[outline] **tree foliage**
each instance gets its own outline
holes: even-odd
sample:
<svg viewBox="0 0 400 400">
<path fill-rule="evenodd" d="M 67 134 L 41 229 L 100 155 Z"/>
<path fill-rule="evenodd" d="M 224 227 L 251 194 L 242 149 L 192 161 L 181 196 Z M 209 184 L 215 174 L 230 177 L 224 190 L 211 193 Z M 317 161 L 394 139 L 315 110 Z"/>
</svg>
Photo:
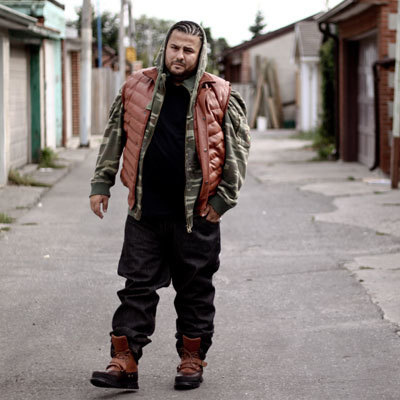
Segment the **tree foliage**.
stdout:
<svg viewBox="0 0 400 400">
<path fill-rule="evenodd" d="M 335 62 L 334 57 L 335 45 L 334 40 L 331 38 L 321 46 L 320 53 L 321 66 L 322 84 L 322 114 L 321 127 L 325 136 L 333 143 L 335 138 L 335 105 L 334 101 L 335 97 Z"/>
<path fill-rule="evenodd" d="M 114 14 L 108 11 L 106 11 L 101 14 L 101 19 L 102 41 L 103 46 L 108 46 L 118 52 L 118 46 L 119 24 L 119 14 Z M 82 16 L 82 7 L 75 9 L 79 18 L 75 21 L 69 22 L 68 25 L 76 28 L 80 35 Z M 97 17 L 92 7 L 92 35 L 96 44 L 97 44 Z"/>
<path fill-rule="evenodd" d="M 314 133 L 313 147 L 318 153 L 318 159 L 320 160 L 331 159 L 335 152 L 335 84 L 336 80 L 335 73 L 335 60 L 334 56 L 335 48 L 335 41 L 331 38 L 321 46 L 320 53 L 320 61 L 322 81 L 321 87 L 322 91 L 322 111 L 320 124 Z"/>
<path fill-rule="evenodd" d="M 135 34 L 136 48 L 138 59 L 142 61 L 144 68 L 153 65 L 153 61 L 165 39 L 165 36 L 170 26 L 174 24 L 174 21 L 172 21 L 149 17 L 142 15 L 141 17 L 135 20 Z"/>
<path fill-rule="evenodd" d="M 266 26 L 268 24 L 264 23 L 263 24 L 264 18 L 264 16 L 260 9 L 258 10 L 256 14 L 255 20 L 254 24 L 249 27 L 249 30 L 252 34 L 252 39 L 262 34 L 262 32 Z"/>
<path fill-rule="evenodd" d="M 205 31 L 208 44 L 208 62 L 207 71 L 214 74 L 218 74 L 218 69 L 219 59 L 223 52 L 225 50 L 229 47 L 227 41 L 223 38 L 214 39 L 211 32 L 211 28 L 207 27 L 203 27 L 204 31 Z"/>
</svg>

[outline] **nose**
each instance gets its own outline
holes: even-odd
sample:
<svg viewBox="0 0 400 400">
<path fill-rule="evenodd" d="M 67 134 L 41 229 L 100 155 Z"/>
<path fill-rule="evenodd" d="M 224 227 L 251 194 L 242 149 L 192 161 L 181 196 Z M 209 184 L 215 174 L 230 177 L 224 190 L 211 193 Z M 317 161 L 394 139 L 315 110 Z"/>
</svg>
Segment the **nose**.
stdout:
<svg viewBox="0 0 400 400">
<path fill-rule="evenodd" d="M 177 51 L 176 55 L 176 59 L 181 60 L 183 59 L 183 49 L 181 49 Z"/>
</svg>

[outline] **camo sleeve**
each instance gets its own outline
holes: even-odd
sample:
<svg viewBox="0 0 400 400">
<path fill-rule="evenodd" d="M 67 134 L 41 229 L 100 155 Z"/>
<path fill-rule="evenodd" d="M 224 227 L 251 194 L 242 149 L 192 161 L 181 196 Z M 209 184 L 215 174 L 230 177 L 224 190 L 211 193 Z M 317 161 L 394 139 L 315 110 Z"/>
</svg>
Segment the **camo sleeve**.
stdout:
<svg viewBox="0 0 400 400">
<path fill-rule="evenodd" d="M 123 107 L 121 94 L 123 93 L 120 91 L 111 107 L 107 124 L 104 133 L 103 139 L 99 150 L 94 175 L 91 181 L 91 191 L 90 196 L 97 195 L 103 195 L 110 196 L 110 189 L 115 183 L 115 177 L 119 168 L 119 163 L 126 140 L 126 136 L 123 127 Z"/>
<path fill-rule="evenodd" d="M 218 187 L 215 195 L 209 199 L 209 203 L 220 216 L 237 204 L 239 192 L 245 177 L 247 163 L 250 146 L 250 130 L 247 121 L 247 116 L 246 105 L 238 92 L 232 90 L 225 116 L 224 128 L 226 153 L 224 166 L 222 174 L 222 179 Z"/>
</svg>

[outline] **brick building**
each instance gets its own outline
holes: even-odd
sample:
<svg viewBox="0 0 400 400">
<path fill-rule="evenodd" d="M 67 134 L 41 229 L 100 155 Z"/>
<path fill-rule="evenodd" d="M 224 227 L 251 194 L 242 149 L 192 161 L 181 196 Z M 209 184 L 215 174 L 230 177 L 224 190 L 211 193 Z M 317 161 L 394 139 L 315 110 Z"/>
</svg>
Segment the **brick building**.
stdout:
<svg viewBox="0 0 400 400">
<path fill-rule="evenodd" d="M 326 29 L 329 24 L 334 24 L 336 28 L 336 39 L 339 47 L 338 66 L 339 88 L 338 92 L 339 100 L 338 104 L 339 150 L 340 158 L 346 161 L 358 161 L 371 168 L 378 167 L 385 173 L 390 174 L 390 163 L 392 139 L 392 126 L 394 91 L 394 62 L 395 52 L 397 0 L 346 0 L 336 6 L 318 19 L 322 29 Z"/>
<path fill-rule="evenodd" d="M 77 31 L 69 27 L 66 29 L 65 51 L 65 80 L 64 84 L 65 90 L 65 141 L 67 146 L 72 136 L 79 136 L 80 132 L 80 72 L 81 42 Z"/>
</svg>

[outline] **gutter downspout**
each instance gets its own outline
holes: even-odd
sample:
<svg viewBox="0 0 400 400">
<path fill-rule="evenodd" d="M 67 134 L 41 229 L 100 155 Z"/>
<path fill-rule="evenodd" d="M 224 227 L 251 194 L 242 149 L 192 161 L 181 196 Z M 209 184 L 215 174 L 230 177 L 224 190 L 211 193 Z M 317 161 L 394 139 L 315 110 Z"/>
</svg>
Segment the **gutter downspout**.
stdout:
<svg viewBox="0 0 400 400">
<path fill-rule="evenodd" d="M 335 123 L 335 146 L 336 148 L 334 156 L 337 161 L 340 157 L 340 133 L 339 96 L 339 39 L 337 35 L 332 33 L 330 28 L 330 24 L 323 22 L 319 22 L 318 27 L 320 31 L 323 35 L 323 42 L 327 42 L 327 38 L 332 38 L 335 43 L 335 52 L 334 56 L 335 60 L 335 97 L 334 101 Z"/>
<path fill-rule="evenodd" d="M 395 65 L 395 59 L 391 58 L 387 58 L 385 59 L 377 60 L 373 65 L 374 87 L 374 103 L 375 125 L 375 156 L 373 165 L 370 167 L 370 171 L 374 170 L 379 166 L 380 162 L 380 114 L 379 110 L 380 94 L 379 86 L 380 80 L 380 76 L 379 72 L 378 67 L 384 67 L 386 70 L 390 67 Z"/>
</svg>

